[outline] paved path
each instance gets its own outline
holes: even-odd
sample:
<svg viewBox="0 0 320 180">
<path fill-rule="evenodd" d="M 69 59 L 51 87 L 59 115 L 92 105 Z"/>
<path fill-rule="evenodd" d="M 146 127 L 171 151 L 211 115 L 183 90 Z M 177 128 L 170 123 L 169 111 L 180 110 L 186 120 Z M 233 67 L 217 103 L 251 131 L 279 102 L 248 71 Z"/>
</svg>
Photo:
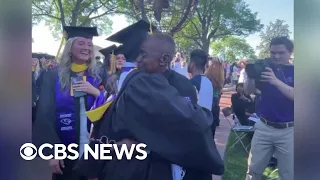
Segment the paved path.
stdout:
<svg viewBox="0 0 320 180">
<path fill-rule="evenodd" d="M 215 140 L 217 148 L 222 158 L 223 158 L 226 145 L 230 131 L 230 126 L 226 119 L 224 117 L 222 113 L 220 113 L 220 125 L 221 126 L 217 127 L 215 135 Z M 220 110 L 221 110 L 225 107 L 230 107 L 231 105 L 231 94 L 235 92 L 230 91 L 232 92 L 224 92 L 221 98 L 220 105 Z M 221 180 L 221 177 L 219 176 L 213 176 L 213 180 Z"/>
</svg>

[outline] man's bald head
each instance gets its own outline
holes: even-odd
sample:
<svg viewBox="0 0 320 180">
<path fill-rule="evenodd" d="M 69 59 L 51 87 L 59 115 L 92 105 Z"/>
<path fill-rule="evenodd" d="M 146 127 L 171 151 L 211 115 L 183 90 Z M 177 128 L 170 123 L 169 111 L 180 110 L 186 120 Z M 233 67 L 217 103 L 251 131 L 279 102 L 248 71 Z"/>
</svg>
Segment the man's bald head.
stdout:
<svg viewBox="0 0 320 180">
<path fill-rule="evenodd" d="M 155 45 L 158 50 L 159 51 L 163 53 L 167 53 L 169 55 L 173 58 L 175 54 L 176 46 L 175 42 L 173 38 L 173 37 L 168 34 L 159 32 L 158 32 L 148 35 L 147 39 L 145 40 L 149 41 L 149 40 Z"/>
<path fill-rule="evenodd" d="M 158 72 L 164 72 L 169 66 L 169 65 L 173 58 L 175 53 L 175 43 L 173 39 L 170 35 L 158 32 L 155 33 L 147 36 L 145 40 L 142 44 L 140 50 L 140 54 L 138 58 L 137 59 L 137 64 L 139 68 L 151 73 Z"/>
</svg>

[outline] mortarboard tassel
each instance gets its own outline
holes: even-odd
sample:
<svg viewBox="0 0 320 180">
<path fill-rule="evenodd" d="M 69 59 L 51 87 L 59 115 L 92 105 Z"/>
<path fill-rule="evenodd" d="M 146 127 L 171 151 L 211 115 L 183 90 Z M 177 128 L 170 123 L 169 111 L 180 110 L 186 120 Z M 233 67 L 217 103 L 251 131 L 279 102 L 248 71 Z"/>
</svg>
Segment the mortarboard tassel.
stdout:
<svg viewBox="0 0 320 180">
<path fill-rule="evenodd" d="M 149 17 L 147 17 L 149 22 L 149 34 L 153 34 L 152 27 L 152 23 Z"/>
<path fill-rule="evenodd" d="M 116 71 L 116 65 L 114 51 L 112 51 L 112 54 L 110 60 L 110 67 L 109 74 L 114 74 Z"/>
</svg>

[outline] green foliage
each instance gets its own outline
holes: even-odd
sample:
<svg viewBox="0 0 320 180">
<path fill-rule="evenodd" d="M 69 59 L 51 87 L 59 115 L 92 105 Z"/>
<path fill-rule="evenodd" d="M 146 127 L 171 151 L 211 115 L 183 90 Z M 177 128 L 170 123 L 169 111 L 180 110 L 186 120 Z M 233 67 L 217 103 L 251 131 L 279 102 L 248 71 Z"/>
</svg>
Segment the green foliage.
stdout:
<svg viewBox="0 0 320 180">
<path fill-rule="evenodd" d="M 161 0 L 115 0 L 48 0 L 32 0 L 33 25 L 39 24 L 39 22 L 44 21 L 47 26 L 51 29 L 53 36 L 57 38 L 61 37 L 61 25 L 82 26 L 98 26 L 100 34 L 104 33 L 107 34 L 111 32 L 112 23 L 111 19 L 113 15 L 125 15 L 130 24 L 138 20 L 143 19 L 147 21 L 151 20 L 152 23 L 158 26 L 161 31 L 170 33 L 172 35 L 177 32 L 182 28 L 185 21 L 190 13 L 194 0 L 170 0 L 170 5 L 168 8 L 164 7 Z M 161 12 L 161 22 L 156 21 L 155 14 Z"/>
<path fill-rule="evenodd" d="M 219 41 L 214 42 L 211 44 L 211 48 L 213 51 L 213 55 L 218 56 L 222 53 L 226 54 L 225 55 L 225 59 L 230 62 L 234 62 L 238 60 L 239 59 L 241 59 L 245 58 L 249 60 L 253 60 L 257 59 L 254 49 L 247 43 L 245 39 L 240 38 L 232 36 L 223 39 Z"/>
<path fill-rule="evenodd" d="M 263 27 L 260 22 L 257 18 L 257 13 L 253 13 L 249 8 L 247 4 L 242 0 L 230 0 L 226 1 L 214 0 L 200 0 L 198 6 L 195 12 L 194 16 L 188 18 L 187 24 L 184 29 L 180 32 L 178 34 L 193 41 L 196 44 L 203 50 L 207 52 L 209 51 L 210 41 L 214 40 L 213 41 L 221 39 L 227 36 L 246 36 L 258 31 Z"/>
<path fill-rule="evenodd" d="M 153 5 L 154 1 L 144 1 L 142 6 L 138 3 L 142 0 L 133 0 L 129 2 L 125 0 L 118 0 L 118 9 L 116 13 L 125 15 L 129 23 L 137 22 L 135 21 L 142 19 L 150 20 L 153 24 L 157 26 L 160 31 L 168 33 L 174 36 L 177 46 L 177 51 L 182 52 L 186 58 L 194 48 L 199 48 L 199 46 L 195 44 L 192 40 L 184 38 L 175 34 L 178 34 L 181 29 L 186 28 L 185 26 L 188 25 L 183 21 L 187 19 L 187 17 L 192 17 L 191 10 L 196 8 L 194 3 L 193 5 L 194 0 L 170 0 L 170 6 L 164 10 L 163 9 L 161 20 L 159 23 L 154 16 L 154 9 Z"/>
<path fill-rule="evenodd" d="M 142 19 L 147 21 L 151 21 L 155 25 L 157 26 L 160 31 L 168 33 L 172 35 L 179 31 L 183 28 L 184 22 L 183 20 L 186 20 L 188 15 L 189 15 L 193 4 L 191 3 L 195 0 L 170 0 L 170 5 L 167 9 L 162 9 L 161 21 L 157 21 L 155 17 L 155 13 L 154 13 L 157 9 L 154 3 L 160 0 L 151 0 L 147 1 L 139 0 L 130 0 L 129 2 L 126 0 L 118 0 L 118 8 L 116 12 L 117 14 L 121 14 L 125 15 L 129 23 L 137 22 L 135 21 Z"/>
<path fill-rule="evenodd" d="M 260 51 L 259 54 L 259 58 L 266 58 L 270 56 L 269 49 L 269 45 L 272 38 L 281 36 L 285 36 L 290 37 L 288 36 L 292 33 L 289 30 L 289 25 L 284 22 L 286 21 L 277 19 L 275 22 L 270 22 L 270 23 L 266 28 L 266 30 L 261 32 L 260 35 L 261 41 L 258 47 L 256 48 Z"/>
<path fill-rule="evenodd" d="M 46 25 L 50 27 L 52 33 L 55 38 L 61 38 L 62 30 L 61 26 L 69 25 L 72 26 L 97 26 L 100 33 L 111 33 L 112 22 L 108 15 L 113 15 L 117 7 L 116 0 L 58 0 L 32 0 L 33 25 L 37 25 L 39 22 L 44 21 Z"/>
<path fill-rule="evenodd" d="M 234 132 L 230 132 L 226 148 L 224 155 L 225 171 L 224 175 L 222 176 L 222 180 L 242 180 L 246 178 L 247 166 L 248 155 L 246 151 L 244 149 L 240 142 L 239 142 L 233 147 L 230 146 L 235 142 L 236 138 L 236 136 Z M 262 176 L 262 180 L 279 180 L 278 172 L 273 169 L 267 166 Z M 250 146 L 251 141 L 248 135 L 242 139 L 243 142 L 245 146 L 249 146 L 247 149 L 250 150 Z"/>
</svg>

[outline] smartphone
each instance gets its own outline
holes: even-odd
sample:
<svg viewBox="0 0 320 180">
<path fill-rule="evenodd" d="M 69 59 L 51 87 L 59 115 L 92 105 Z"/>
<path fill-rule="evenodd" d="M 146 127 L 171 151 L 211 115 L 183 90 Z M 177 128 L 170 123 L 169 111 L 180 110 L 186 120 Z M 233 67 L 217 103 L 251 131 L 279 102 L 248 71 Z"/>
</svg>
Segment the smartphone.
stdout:
<svg viewBox="0 0 320 180">
<path fill-rule="evenodd" d="M 72 86 L 73 88 L 73 84 L 74 85 L 78 82 L 84 80 L 84 77 L 83 76 L 79 76 L 77 77 L 73 77 L 71 78 L 72 84 Z M 76 97 L 82 97 L 86 95 L 86 93 L 82 91 L 76 91 L 72 88 L 72 91 L 73 89 L 73 96 Z"/>
</svg>

